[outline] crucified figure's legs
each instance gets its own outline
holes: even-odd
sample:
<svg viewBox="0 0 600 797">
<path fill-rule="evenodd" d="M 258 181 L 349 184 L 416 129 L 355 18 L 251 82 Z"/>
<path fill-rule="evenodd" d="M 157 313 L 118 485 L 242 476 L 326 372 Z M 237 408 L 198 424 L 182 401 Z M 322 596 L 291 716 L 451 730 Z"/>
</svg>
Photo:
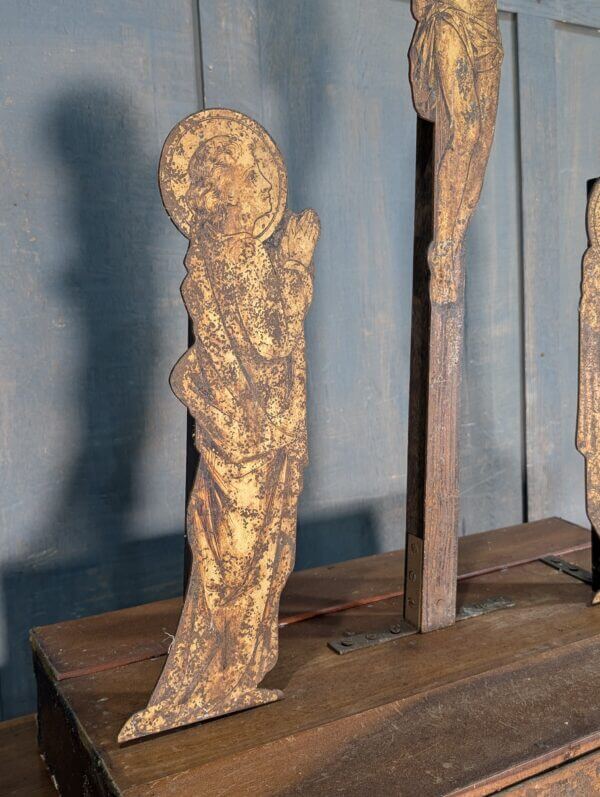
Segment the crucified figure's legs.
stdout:
<svg viewBox="0 0 600 797">
<path fill-rule="evenodd" d="M 460 282 L 462 278 L 460 262 L 466 228 L 478 201 L 494 134 L 499 85 L 499 69 L 477 73 L 456 30 L 448 22 L 440 21 L 436 30 L 436 54 L 439 95 L 436 120 L 436 139 L 437 157 L 434 237 L 429 258 L 432 275 L 432 300 L 440 302 L 456 301 Z"/>
<path fill-rule="evenodd" d="M 464 303 L 464 277 L 463 248 L 466 229 L 478 201 L 494 133 L 502 55 L 495 0 L 411 0 L 417 24 L 409 55 L 414 105 L 420 117 L 435 126 L 417 125 L 417 165 L 411 362 L 405 599 L 404 619 L 424 633 L 454 623 L 456 609 L 457 545 L 460 509 L 459 470 L 460 391 L 463 351 Z"/>
</svg>

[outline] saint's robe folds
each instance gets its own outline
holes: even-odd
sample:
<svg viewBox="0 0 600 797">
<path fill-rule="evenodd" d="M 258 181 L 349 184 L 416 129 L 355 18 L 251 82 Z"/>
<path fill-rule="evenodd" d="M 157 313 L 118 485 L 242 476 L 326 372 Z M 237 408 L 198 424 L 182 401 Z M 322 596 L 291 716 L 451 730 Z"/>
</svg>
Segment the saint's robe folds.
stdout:
<svg viewBox="0 0 600 797">
<path fill-rule="evenodd" d="M 195 420 L 199 467 L 188 506 L 187 529 L 191 547 L 198 552 L 193 559 L 188 590 L 176 638 L 147 710 L 157 716 L 170 715 L 174 703 L 209 712 L 227 694 L 233 703 L 259 683 L 277 660 L 279 598 L 295 561 L 296 507 L 307 457 L 305 394 L 306 372 L 303 321 L 312 296 L 311 269 L 294 261 L 283 262 L 277 251 L 248 235 L 222 236 L 207 230 L 199 240 L 191 244 L 186 259 L 188 273 L 181 290 L 194 326 L 195 342 L 174 368 L 171 383 L 176 394 L 189 409 Z"/>
</svg>

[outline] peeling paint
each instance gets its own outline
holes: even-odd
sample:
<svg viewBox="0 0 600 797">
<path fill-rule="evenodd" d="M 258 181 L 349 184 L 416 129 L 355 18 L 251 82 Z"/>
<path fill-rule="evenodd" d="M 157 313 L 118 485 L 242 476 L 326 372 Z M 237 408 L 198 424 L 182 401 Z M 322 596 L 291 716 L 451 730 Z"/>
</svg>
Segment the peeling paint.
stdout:
<svg viewBox="0 0 600 797">
<path fill-rule="evenodd" d="M 307 459 L 304 319 L 312 297 L 312 257 L 321 226 L 315 212 L 285 213 L 287 179 L 282 156 L 266 132 L 249 118 L 230 110 L 207 110 L 183 120 L 168 136 L 161 158 L 159 177 L 164 204 L 173 221 L 190 240 L 182 295 L 193 323 L 195 341 L 173 369 L 170 385 L 196 422 L 195 444 L 199 454 L 199 465 L 187 508 L 187 533 L 192 552 L 191 573 L 181 618 L 164 667 L 147 707 L 132 716 L 118 735 L 121 742 L 277 700 L 283 693 L 257 686 L 278 659 L 278 600 L 294 564 L 297 504 Z"/>
</svg>

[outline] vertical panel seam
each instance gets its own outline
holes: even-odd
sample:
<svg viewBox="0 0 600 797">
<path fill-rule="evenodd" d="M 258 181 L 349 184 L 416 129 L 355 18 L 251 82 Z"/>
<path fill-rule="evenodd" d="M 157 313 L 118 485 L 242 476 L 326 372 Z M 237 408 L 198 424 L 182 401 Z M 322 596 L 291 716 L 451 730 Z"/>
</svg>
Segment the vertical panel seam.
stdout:
<svg viewBox="0 0 600 797">
<path fill-rule="evenodd" d="M 525 259 L 524 236 L 523 168 L 522 147 L 520 74 L 519 21 L 520 14 L 515 13 L 515 79 L 518 95 L 518 101 L 515 105 L 515 121 L 518 145 L 516 169 L 517 173 L 518 195 L 519 239 L 518 243 L 519 255 L 518 282 L 520 354 L 520 402 L 521 410 L 520 414 L 521 474 L 522 496 L 522 521 L 527 523 L 529 518 L 527 428 L 527 411 L 526 348 L 525 319 L 525 280 L 524 269 Z"/>
<path fill-rule="evenodd" d="M 548 250 L 548 238 L 559 233 L 551 218 L 544 218 L 544 232 L 540 233 L 539 181 L 539 147 L 545 147 L 550 153 L 544 161 L 543 178 L 551 185 L 553 174 L 557 179 L 556 96 L 552 107 L 545 106 L 543 97 L 531 98 L 527 90 L 539 75 L 526 75 L 523 70 L 523 61 L 535 65 L 534 72 L 540 68 L 538 58 L 546 56 L 546 51 L 540 52 L 539 37 L 544 38 L 544 33 L 552 29 L 552 42 L 556 23 L 552 20 L 527 14 L 519 14 L 517 30 L 517 54 L 519 69 L 520 158 L 523 168 L 521 173 L 522 205 L 523 277 L 523 308 L 525 428 L 527 483 L 527 519 L 536 519 L 555 511 L 547 506 L 556 502 L 556 483 L 552 483 L 552 472 L 546 467 L 553 454 L 547 450 L 548 440 L 555 444 L 556 424 L 560 425 L 560 418 L 548 403 L 551 399 L 550 391 L 544 389 L 544 374 L 551 372 L 553 349 L 538 352 L 540 324 L 547 312 L 546 305 L 540 305 L 540 316 L 532 311 L 536 295 L 534 282 L 539 276 L 539 248 Z M 529 51 L 526 59 L 521 58 L 527 51 L 526 37 L 522 35 L 524 27 L 536 32 L 532 44 L 537 43 L 538 51 L 535 59 Z M 539 123 L 536 114 L 546 114 L 545 140 L 538 145 L 535 128 Z M 551 57 L 552 74 L 548 76 L 552 84 L 551 91 L 547 92 L 546 103 L 556 91 L 556 74 L 555 51 Z M 532 165 L 528 160 L 532 153 L 528 152 L 534 140 L 538 158 Z M 546 352 L 551 359 L 541 363 L 538 357 L 544 357 Z"/>
<path fill-rule="evenodd" d="M 200 0 L 192 0 L 192 13 L 194 29 L 194 50 L 196 73 L 196 92 L 200 109 L 205 109 L 206 103 L 203 56 L 202 37 L 201 15 L 200 6 Z"/>
</svg>

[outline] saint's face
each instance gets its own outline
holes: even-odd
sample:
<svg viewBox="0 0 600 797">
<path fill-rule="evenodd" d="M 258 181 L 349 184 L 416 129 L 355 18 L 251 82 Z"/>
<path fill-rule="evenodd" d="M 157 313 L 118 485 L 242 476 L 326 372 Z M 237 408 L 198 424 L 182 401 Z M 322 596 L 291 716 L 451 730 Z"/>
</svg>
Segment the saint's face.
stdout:
<svg viewBox="0 0 600 797">
<path fill-rule="evenodd" d="M 253 230 L 259 220 L 272 211 L 272 198 L 271 194 L 272 186 L 261 170 L 259 164 L 255 161 L 250 168 L 246 169 L 242 174 L 241 185 L 240 203 L 243 214 L 247 213 L 252 225 Z"/>
<path fill-rule="evenodd" d="M 242 231 L 252 234 L 259 220 L 272 211 L 272 184 L 264 175 L 258 163 L 254 159 L 250 165 L 244 164 L 236 164 L 221 172 L 220 176 L 221 182 L 220 188 L 222 196 L 227 198 L 227 204 L 231 210 L 235 210 L 235 214 L 230 214 L 231 221 L 235 220 L 241 225 L 241 229 L 235 232 Z"/>
</svg>

